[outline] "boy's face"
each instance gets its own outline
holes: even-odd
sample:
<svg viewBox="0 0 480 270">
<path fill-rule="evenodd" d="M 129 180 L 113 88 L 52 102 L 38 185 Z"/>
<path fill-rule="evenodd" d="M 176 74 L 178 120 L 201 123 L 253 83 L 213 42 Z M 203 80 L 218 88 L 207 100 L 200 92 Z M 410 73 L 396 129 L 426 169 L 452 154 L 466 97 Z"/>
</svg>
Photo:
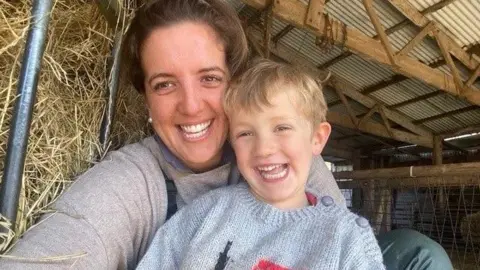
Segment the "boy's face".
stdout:
<svg viewBox="0 0 480 270">
<path fill-rule="evenodd" d="M 289 209 L 302 207 L 307 205 L 305 187 L 313 155 L 320 154 L 330 132 L 330 124 L 322 123 L 313 130 L 311 122 L 296 107 L 290 99 L 293 95 L 281 93 L 271 98 L 270 102 L 273 106 L 264 106 L 261 111 L 248 112 L 244 110 L 235 111 L 230 117 L 230 138 L 236 154 L 238 166 L 240 171 L 248 183 L 254 195 L 259 199 L 281 209 Z"/>
</svg>

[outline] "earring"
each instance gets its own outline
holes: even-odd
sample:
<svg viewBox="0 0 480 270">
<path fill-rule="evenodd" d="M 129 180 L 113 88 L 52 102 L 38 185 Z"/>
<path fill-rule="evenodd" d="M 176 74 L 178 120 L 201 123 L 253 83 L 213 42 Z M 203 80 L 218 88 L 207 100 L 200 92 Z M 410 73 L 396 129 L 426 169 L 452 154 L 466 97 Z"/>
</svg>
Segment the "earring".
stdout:
<svg viewBox="0 0 480 270">
<path fill-rule="evenodd" d="M 150 125 L 153 121 L 151 117 L 148 118 L 148 123 L 150 123 Z"/>
</svg>

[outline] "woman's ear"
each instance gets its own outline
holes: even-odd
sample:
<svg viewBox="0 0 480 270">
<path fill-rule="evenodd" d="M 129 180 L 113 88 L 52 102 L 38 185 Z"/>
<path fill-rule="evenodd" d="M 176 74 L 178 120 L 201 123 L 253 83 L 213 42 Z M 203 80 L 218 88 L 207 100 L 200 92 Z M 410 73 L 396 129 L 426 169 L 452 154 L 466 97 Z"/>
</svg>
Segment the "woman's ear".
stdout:
<svg viewBox="0 0 480 270">
<path fill-rule="evenodd" d="M 322 122 L 316 126 L 313 130 L 312 141 L 312 151 L 313 155 L 317 155 L 316 156 L 321 154 L 327 142 L 331 132 L 331 125 L 327 122 Z"/>
</svg>

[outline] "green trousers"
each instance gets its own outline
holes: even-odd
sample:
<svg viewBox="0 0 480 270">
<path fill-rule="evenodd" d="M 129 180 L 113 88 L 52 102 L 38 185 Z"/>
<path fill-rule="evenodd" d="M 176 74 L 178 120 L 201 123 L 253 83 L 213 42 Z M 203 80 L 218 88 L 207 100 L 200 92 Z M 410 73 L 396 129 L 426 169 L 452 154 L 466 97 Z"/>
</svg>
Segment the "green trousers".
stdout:
<svg viewBox="0 0 480 270">
<path fill-rule="evenodd" d="M 416 231 L 408 229 L 398 229 L 386 233 L 380 234 L 377 238 L 378 241 L 383 254 L 384 262 L 387 270 L 452 270 L 453 267 L 449 258 L 442 246 L 426 236 Z"/>
</svg>

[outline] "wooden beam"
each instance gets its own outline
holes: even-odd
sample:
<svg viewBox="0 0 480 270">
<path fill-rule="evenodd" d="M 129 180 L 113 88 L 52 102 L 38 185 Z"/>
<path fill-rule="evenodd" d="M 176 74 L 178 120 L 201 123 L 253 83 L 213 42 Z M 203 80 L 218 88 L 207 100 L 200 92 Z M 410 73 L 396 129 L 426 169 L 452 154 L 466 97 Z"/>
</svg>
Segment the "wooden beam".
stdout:
<svg viewBox="0 0 480 270">
<path fill-rule="evenodd" d="M 390 86 L 404 81 L 408 79 L 409 78 L 399 74 L 396 74 L 389 79 L 369 86 L 361 91 L 362 93 L 363 94 L 368 95 L 382 89 Z"/>
<path fill-rule="evenodd" d="M 290 24 L 285 27 L 278 33 L 272 38 L 272 42 L 276 44 L 287 34 L 296 27 Z"/>
<path fill-rule="evenodd" d="M 459 163 L 428 166 L 420 166 L 402 167 L 381 169 L 341 172 L 333 173 L 336 179 L 354 179 L 358 180 L 367 179 L 381 179 L 398 178 L 421 177 L 435 177 L 461 175 L 475 175 L 479 176 L 480 172 L 480 162 L 473 162 L 471 163 Z"/>
<path fill-rule="evenodd" d="M 270 58 L 270 48 L 272 25 L 273 21 L 272 10 L 272 4 L 270 4 L 266 9 L 264 12 L 264 24 L 265 22 L 264 29 L 264 57 L 268 59 Z"/>
<path fill-rule="evenodd" d="M 373 6 L 373 0 L 363 0 L 363 3 L 365 8 L 376 31 L 380 38 L 382 44 L 392 65 L 396 65 L 395 55 L 393 51 L 393 49 L 382 25 L 379 19 Z"/>
<path fill-rule="evenodd" d="M 408 55 L 409 52 L 418 44 L 422 41 L 427 34 L 435 28 L 435 24 L 432 22 L 430 22 L 411 40 L 396 54 L 401 55 Z"/>
<path fill-rule="evenodd" d="M 480 104 L 480 92 L 473 85 L 462 93 L 458 93 L 452 77 L 439 70 L 433 69 L 415 59 L 408 57 L 397 57 L 397 64 L 396 71 L 408 77 L 416 78 L 441 90 L 468 100 L 474 104 Z M 331 24 L 331 31 L 328 31 L 323 27 L 321 31 L 316 31 L 308 30 L 316 36 L 321 37 L 328 36 L 328 33 L 334 34 L 328 37 L 338 44 L 343 44 L 353 52 L 382 64 L 386 64 L 391 66 L 388 57 L 381 44 L 356 29 L 348 27 L 337 21 L 333 20 Z M 302 29 L 307 29 L 304 24 L 304 20 L 307 10 L 307 6 L 300 1 L 294 0 L 275 0 L 273 10 L 274 16 L 291 24 Z M 269 1 L 265 0 L 241 0 L 250 6 L 258 8 L 264 8 Z M 322 18 L 323 26 L 326 18 Z"/>
<path fill-rule="evenodd" d="M 371 108 L 378 104 L 383 105 L 380 101 L 372 97 L 369 97 L 355 90 L 355 87 L 348 81 L 342 78 L 336 74 L 332 73 L 332 78 L 328 83 L 335 89 L 341 90 L 342 93 L 347 96 L 366 107 Z M 292 52 L 285 46 L 279 43 L 278 46 L 270 48 L 272 53 L 283 59 L 287 62 L 294 63 L 302 67 L 306 70 L 314 77 L 324 77 L 329 73 L 326 71 L 318 69 L 312 64 L 305 59 Z M 385 109 L 385 113 L 388 119 L 415 133 L 423 136 L 425 140 L 430 141 L 429 146 L 433 140 L 432 133 L 424 128 L 414 125 L 409 118 L 398 112 L 393 111 L 389 109 Z M 260 43 L 254 41 L 255 37 L 252 32 L 249 32 L 248 39 L 255 43 Z M 330 103 L 329 106 L 333 106 Z"/>
<path fill-rule="evenodd" d="M 363 188 L 367 187 L 373 183 L 374 186 L 384 188 L 400 189 L 405 188 L 405 189 L 429 187 L 443 187 L 466 186 L 476 186 L 480 185 L 480 178 L 476 175 L 454 175 L 447 178 L 435 176 L 436 177 L 426 177 L 404 178 L 397 178 L 393 177 L 388 179 L 372 180 L 363 180 L 341 181 L 336 181 L 340 189 L 354 189 Z"/>
<path fill-rule="evenodd" d="M 344 52 L 338 56 L 318 66 L 317 67 L 317 68 L 322 69 L 326 69 L 331 66 L 347 58 L 352 55 L 352 53 L 347 51 L 345 52 Z"/>
<path fill-rule="evenodd" d="M 334 147 L 330 145 L 330 142 L 328 142 L 322 153 L 323 156 L 331 156 L 348 160 L 352 160 L 352 151 L 347 150 L 345 149 Z"/>
<path fill-rule="evenodd" d="M 347 112 L 350 117 L 351 121 L 357 126 L 359 122 L 357 118 L 356 117 L 355 113 L 351 107 L 348 101 L 342 91 L 335 87 L 334 88 L 339 98 L 343 104 L 346 108 Z"/>
<path fill-rule="evenodd" d="M 341 79 L 334 73 L 334 79 L 331 80 L 331 83 L 336 87 L 342 90 L 344 94 L 352 99 L 368 108 L 371 108 L 378 104 L 384 105 L 381 101 L 376 99 L 372 97 L 367 96 L 362 93 L 355 91 L 353 86 L 348 81 Z M 384 110 L 386 117 L 392 121 L 413 132 L 417 134 L 422 135 L 431 140 L 433 140 L 432 133 L 424 128 L 419 127 L 412 123 L 412 120 L 398 112 L 385 108 Z"/>
<path fill-rule="evenodd" d="M 426 15 L 437 11 L 457 1 L 458 0 L 444 0 L 437 3 L 432 5 L 433 6 L 428 7 L 420 12 L 422 15 L 426 16 Z"/>
<path fill-rule="evenodd" d="M 415 8 L 407 1 L 401 0 L 389 0 L 390 3 L 400 11 L 403 15 L 411 20 L 415 25 L 422 26 L 422 27 L 427 24 L 428 24 L 429 20 L 425 17 Z"/>
<path fill-rule="evenodd" d="M 305 24 L 306 26 L 311 28 L 311 29 L 319 31 L 322 26 L 321 18 L 323 15 L 324 8 L 325 4 L 325 0 L 310 0 L 308 6 L 307 16 L 305 18 Z"/>
<path fill-rule="evenodd" d="M 387 108 L 391 109 L 395 109 L 411 104 L 421 101 L 426 100 L 430 98 L 435 97 L 442 94 L 442 92 L 440 91 L 437 91 L 422 95 L 415 98 L 404 101 L 387 107 Z"/>
<path fill-rule="evenodd" d="M 444 58 L 446 62 L 449 67 L 450 71 L 453 76 L 454 81 L 457 88 L 457 92 L 459 92 L 463 91 L 463 83 L 460 77 L 459 71 L 458 70 L 454 63 L 449 51 L 449 48 L 444 34 L 440 32 L 437 31 L 436 34 L 437 42 L 440 48 Z"/>
<path fill-rule="evenodd" d="M 379 108 L 378 104 L 373 107 L 371 108 L 370 109 L 360 120 L 357 125 L 360 126 L 369 119 L 370 119 L 370 118 L 376 111 L 377 113 Z"/>
<path fill-rule="evenodd" d="M 471 105 L 473 106 L 468 106 L 463 108 L 451 111 L 444 113 L 439 114 L 429 117 L 413 121 L 414 124 L 420 124 L 431 121 L 437 120 L 443 118 L 449 117 L 454 115 L 468 112 L 478 110 L 480 110 L 480 107 L 475 105 Z"/>
<path fill-rule="evenodd" d="M 382 119 L 387 130 L 388 134 L 390 134 L 391 137 L 394 137 L 392 132 L 392 128 L 391 127 L 388 119 L 385 112 L 386 108 L 383 106 L 379 106 L 379 112 Z"/>
<path fill-rule="evenodd" d="M 427 18 L 412 5 L 409 1 L 401 0 L 389 0 L 392 5 L 394 6 L 417 26 L 423 28 L 431 21 Z M 476 68 L 480 63 L 470 55 L 458 44 L 443 31 L 439 30 L 445 35 L 445 40 L 449 48 L 451 53 L 461 62 L 468 68 L 472 70 Z"/>
<path fill-rule="evenodd" d="M 472 74 L 465 84 L 465 86 L 470 87 L 478 76 L 480 75 L 480 63 L 479 65 L 476 69 Z"/>
<path fill-rule="evenodd" d="M 445 0 L 437 3 L 421 11 L 420 13 L 425 16 L 438 10 L 458 0 Z M 389 28 L 384 31 L 388 35 L 400 30 L 411 24 L 409 19 L 406 19 Z M 374 36 L 375 40 L 378 36 Z"/>
<path fill-rule="evenodd" d="M 420 145 L 425 147 L 432 148 L 433 144 L 432 139 L 424 136 L 414 134 L 396 129 L 392 129 L 393 139 L 390 135 L 385 129 L 383 125 L 372 121 L 365 121 L 362 125 L 358 127 L 359 131 L 382 137 L 404 142 Z M 352 121 L 349 116 L 337 112 L 329 111 L 327 114 L 327 121 L 334 125 L 337 125 L 355 130 L 357 129 L 356 125 Z"/>
</svg>

